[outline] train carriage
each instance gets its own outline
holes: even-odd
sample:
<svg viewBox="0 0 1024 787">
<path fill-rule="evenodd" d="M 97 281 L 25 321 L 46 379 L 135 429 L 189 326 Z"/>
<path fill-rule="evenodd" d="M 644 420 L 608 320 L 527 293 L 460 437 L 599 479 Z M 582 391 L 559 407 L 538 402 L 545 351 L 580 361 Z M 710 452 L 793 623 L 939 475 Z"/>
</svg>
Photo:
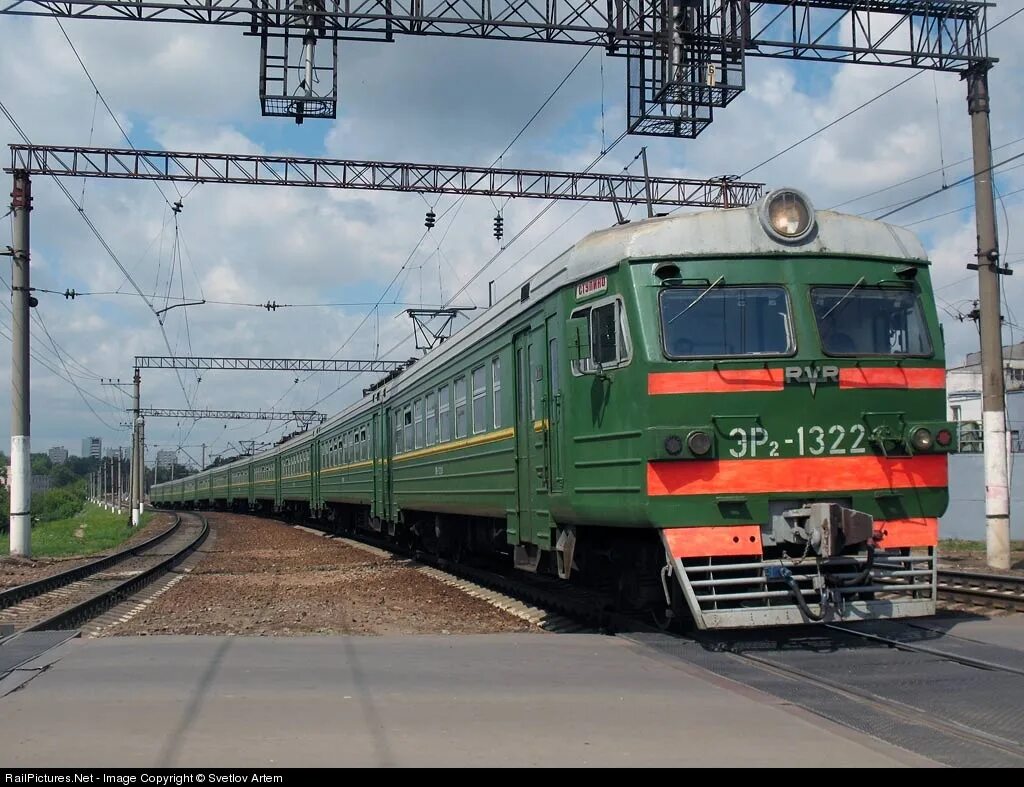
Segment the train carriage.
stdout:
<svg viewBox="0 0 1024 787">
<path fill-rule="evenodd" d="M 956 447 L 953 425 L 945 422 L 943 348 L 924 250 L 910 232 L 880 222 L 815 210 L 800 192 L 780 189 L 753 207 L 657 218 L 590 234 L 413 367 L 370 388 L 360 401 L 318 429 L 245 463 L 259 467 L 275 462 L 276 506 L 345 527 L 367 527 L 412 539 L 425 548 L 458 556 L 471 552 L 502 556 L 521 569 L 606 588 L 625 606 L 688 617 L 703 629 L 931 614 L 934 610 L 937 520 L 947 506 L 946 455 Z"/>
</svg>

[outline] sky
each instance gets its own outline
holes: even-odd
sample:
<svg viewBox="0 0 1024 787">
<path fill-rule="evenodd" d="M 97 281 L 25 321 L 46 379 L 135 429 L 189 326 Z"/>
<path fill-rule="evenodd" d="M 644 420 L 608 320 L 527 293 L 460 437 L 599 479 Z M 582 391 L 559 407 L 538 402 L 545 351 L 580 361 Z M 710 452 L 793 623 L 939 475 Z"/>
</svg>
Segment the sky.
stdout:
<svg viewBox="0 0 1024 787">
<path fill-rule="evenodd" d="M 92 180 L 64 182 L 132 278 L 160 309 L 185 299 L 207 299 L 208 304 L 167 311 L 162 326 L 53 181 L 38 176 L 33 180 L 32 283 L 36 288 L 116 294 L 77 297 L 39 292 L 32 328 L 32 448 L 37 452 L 59 444 L 78 454 L 82 437 L 99 435 L 107 446 L 127 445 L 127 396 L 102 379 L 131 380 L 133 356 L 175 354 L 282 357 L 405 358 L 416 355 L 405 307 L 445 302 L 500 249 L 492 234 L 493 216 L 502 209 L 507 242 L 546 206 L 546 202 L 377 192 Z M 33 143 L 127 147 L 121 128 L 138 148 L 237 153 L 254 152 L 485 166 L 494 160 L 587 50 L 583 63 L 500 162 L 508 167 L 584 169 L 625 127 L 625 60 L 581 47 L 455 39 L 397 38 L 394 43 L 341 41 L 338 119 L 294 122 L 261 117 L 258 96 L 259 43 L 236 28 L 67 20 L 63 26 L 117 120 L 108 115 L 55 19 L 0 17 L 0 97 Z M 817 206 L 873 216 L 970 173 L 970 128 L 963 82 L 954 74 L 926 72 L 744 178 L 803 190 Z M 646 145 L 652 174 L 699 177 L 742 173 L 912 74 L 903 69 L 749 58 L 745 90 L 696 141 L 628 136 L 609 152 L 595 170 L 640 172 L 637 154 Z M 143 407 L 338 411 L 355 400 L 374 375 L 150 371 L 143 372 Z M 966 269 L 976 250 L 972 184 L 952 187 L 888 219 L 918 233 L 930 255 L 950 365 L 977 348 L 977 326 L 957 317 L 972 309 L 977 275 Z M 608 204 L 561 202 L 546 212 L 456 299 L 456 306 L 486 306 L 488 280 L 501 295 L 590 231 L 615 223 Z M 989 51 L 1001 60 L 990 74 L 995 162 L 1024 152 L 1024 57 L 1018 44 L 1024 29 L 1022 13 L 992 32 Z M 181 461 L 238 453 L 239 440 L 273 441 L 295 425 L 246 421 L 182 421 L 151 418 L 147 423 L 148 454 L 181 447 Z M 996 169 L 1001 248 L 1007 265 L 1024 262 L 1024 159 Z M 1004 278 L 1007 344 L 1024 336 L 1020 275 Z M 1020 2 L 999 2 L 989 10 L 990 26 L 1020 8 Z M 273 311 L 212 301 L 258 304 L 270 301 L 301 305 Z M 439 216 L 437 227 L 425 235 L 423 220 L 429 206 Z M 0 309 L 0 340 L 9 336 L 10 313 Z M 13 128 L 0 116 L 5 142 L 19 141 Z M 0 432 L 10 434 L 9 406 L 2 406 Z M 10 354 L 3 352 L 0 369 L 9 380 Z"/>
</svg>

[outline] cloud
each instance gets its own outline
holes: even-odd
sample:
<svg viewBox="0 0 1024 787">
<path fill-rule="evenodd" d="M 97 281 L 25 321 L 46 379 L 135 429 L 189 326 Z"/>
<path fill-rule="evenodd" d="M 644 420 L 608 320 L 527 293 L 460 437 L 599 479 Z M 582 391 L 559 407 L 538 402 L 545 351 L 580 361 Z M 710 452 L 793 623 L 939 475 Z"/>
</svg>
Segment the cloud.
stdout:
<svg viewBox="0 0 1024 787">
<path fill-rule="evenodd" d="M 172 351 L 214 355 L 297 357 L 373 357 L 375 353 L 412 356 L 404 304 L 446 300 L 500 250 L 490 228 L 499 208 L 505 218 L 505 244 L 544 208 L 543 201 L 439 198 L 431 195 L 228 186 L 102 181 L 69 182 L 116 253 L 157 309 L 196 295 L 210 301 L 374 304 L 394 279 L 377 312 L 364 305 L 278 309 L 213 303 L 165 312 L 163 328 Z M 341 42 L 340 111 L 338 121 L 293 123 L 258 117 L 258 41 L 233 28 L 70 21 L 64 25 L 122 125 L 139 146 L 250 153 L 273 152 L 419 162 L 487 164 L 501 151 L 583 53 L 582 47 L 407 37 L 393 43 Z M 924 74 L 835 126 L 751 173 L 748 179 L 801 187 L 821 208 L 841 203 L 946 164 L 946 183 L 969 173 L 970 139 L 963 83 L 953 74 Z M 697 141 L 627 137 L 596 167 L 601 172 L 638 171 L 637 152 L 646 145 L 652 170 L 701 177 L 744 172 L 912 73 L 906 70 L 749 59 L 746 89 Z M 66 353 L 83 388 L 109 402 L 95 407 L 113 425 L 124 419 L 123 400 L 94 377 L 130 377 L 134 355 L 168 353 L 156 319 L 51 181 L 35 179 L 33 277 L 39 287 L 128 294 L 67 299 L 41 294 L 40 314 Z M 122 146 L 121 132 L 106 114 L 54 20 L 0 17 L 0 68 L 7 77 L 3 100 L 36 142 Z M 589 164 L 622 131 L 625 121 L 625 62 L 595 49 L 502 161 L 509 166 L 579 169 Z M 370 378 L 269 374 L 181 373 L 182 382 L 196 406 L 291 409 L 305 407 L 344 386 L 319 405 L 332 413 L 353 399 Z M 492 264 L 457 301 L 485 305 L 490 280 L 501 294 L 588 232 L 614 222 L 610 205 L 557 204 Z M 38 363 L 33 366 L 33 426 L 37 450 L 59 442 L 74 450 L 87 433 L 126 443 L 125 437 L 98 425 L 73 388 Z M 970 306 L 977 284 L 965 267 L 975 252 L 973 217 L 970 211 L 916 225 L 934 261 L 933 274 L 943 306 L 954 314 Z M 994 31 L 990 46 L 1003 59 L 991 74 L 995 144 L 1013 141 L 1024 127 L 1023 58 L 1016 46 L 1024 16 Z M 151 446 L 209 444 L 208 457 L 237 441 L 264 432 L 265 424 L 153 422 L 147 430 Z M 844 206 L 870 216 L 942 185 L 942 171 Z M 970 185 L 951 189 L 889 219 L 906 224 L 971 203 Z M 143 400 L 155 406 L 181 406 L 185 398 L 173 373 L 145 373 Z M 950 359 L 977 348 L 976 328 L 942 313 Z M 1010 197 L 1006 205 L 1009 227 L 1022 224 L 1021 199 Z M 999 175 L 1004 193 L 1020 187 L 1024 169 Z M 60 370 L 45 337 L 34 336 L 34 348 Z M 1019 276 L 1004 281 L 1009 302 L 1020 302 Z M 439 225 L 424 237 L 423 214 L 433 205 Z M 183 200 L 178 233 L 166 201 Z M 1024 241 L 1010 233 L 1010 259 Z M 9 373 L 9 354 L 0 352 L 0 370 Z"/>
</svg>

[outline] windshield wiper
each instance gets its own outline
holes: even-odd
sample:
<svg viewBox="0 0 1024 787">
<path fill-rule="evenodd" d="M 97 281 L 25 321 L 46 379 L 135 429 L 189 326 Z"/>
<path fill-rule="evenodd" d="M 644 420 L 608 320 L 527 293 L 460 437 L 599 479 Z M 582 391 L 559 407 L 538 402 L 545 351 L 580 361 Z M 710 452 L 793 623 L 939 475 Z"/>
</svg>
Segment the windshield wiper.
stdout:
<svg viewBox="0 0 1024 787">
<path fill-rule="evenodd" d="M 702 300 L 707 294 L 724 280 L 724 275 L 721 276 L 713 282 L 702 292 L 686 307 L 669 320 L 668 320 L 666 324 L 671 324 Z"/>
<path fill-rule="evenodd" d="M 852 293 L 866 282 L 865 276 L 861 276 L 849 290 L 819 319 L 823 321 L 829 317 L 841 304 L 845 302 Z"/>
</svg>

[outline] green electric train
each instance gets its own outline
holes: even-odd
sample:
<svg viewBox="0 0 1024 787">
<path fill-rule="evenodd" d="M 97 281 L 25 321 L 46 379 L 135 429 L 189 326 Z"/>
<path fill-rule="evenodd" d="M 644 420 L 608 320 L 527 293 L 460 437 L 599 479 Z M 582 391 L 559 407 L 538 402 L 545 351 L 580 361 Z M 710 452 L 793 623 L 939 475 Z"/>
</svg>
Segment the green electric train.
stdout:
<svg viewBox="0 0 1024 787">
<path fill-rule="evenodd" d="M 611 592 L 624 608 L 691 620 L 698 628 L 729 628 L 928 615 L 935 610 L 938 519 L 947 506 L 947 455 L 956 448 L 954 425 L 945 421 L 945 362 L 925 251 L 912 233 L 884 223 L 815 209 L 800 191 L 773 190 L 756 206 L 649 219 L 589 234 L 425 358 L 365 391 L 361 400 L 330 420 L 263 453 L 152 488 L 155 506 L 228 508 L 315 518 L 333 530 L 369 529 L 452 557 L 485 556 Z"/>
</svg>

